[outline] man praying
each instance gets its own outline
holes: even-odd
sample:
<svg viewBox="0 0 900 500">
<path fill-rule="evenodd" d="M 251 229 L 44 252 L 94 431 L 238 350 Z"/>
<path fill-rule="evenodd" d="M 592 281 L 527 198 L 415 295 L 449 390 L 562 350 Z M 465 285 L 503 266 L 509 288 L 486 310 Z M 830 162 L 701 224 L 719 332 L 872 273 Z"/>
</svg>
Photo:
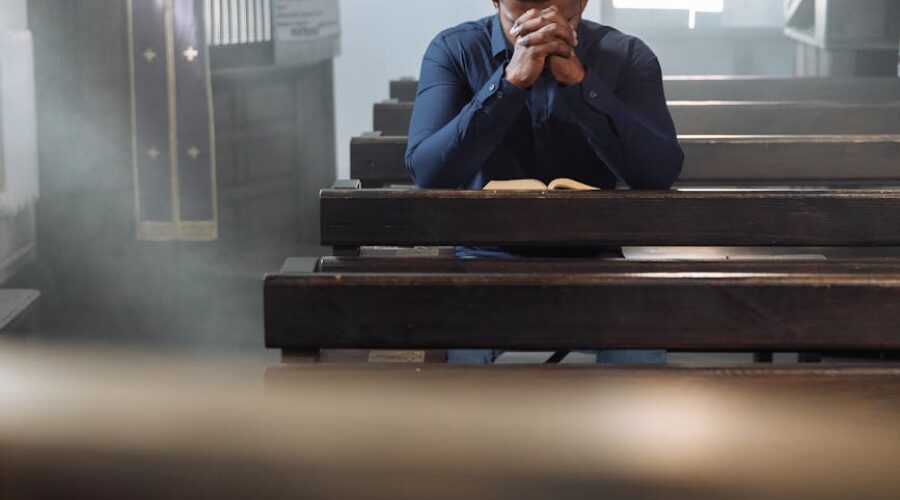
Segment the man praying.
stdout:
<svg viewBox="0 0 900 500">
<path fill-rule="evenodd" d="M 640 40 L 603 25 L 581 19 L 589 0 L 492 0 L 496 15 L 447 29 L 436 36 L 424 55 L 415 107 L 410 126 L 406 164 L 412 178 L 419 188 L 482 189 L 489 181 L 531 178 L 547 183 L 557 178 L 569 178 L 608 190 L 621 185 L 633 189 L 669 189 L 680 174 L 684 158 L 666 102 L 659 63 L 653 52 Z M 598 361 L 625 362 L 658 362 L 666 360 L 663 352 L 607 351 L 598 354 Z M 449 355 L 452 362 L 491 362 L 492 351 L 455 351 Z M 481 249 L 459 248 L 459 257 L 505 257 L 508 249 Z"/>
</svg>

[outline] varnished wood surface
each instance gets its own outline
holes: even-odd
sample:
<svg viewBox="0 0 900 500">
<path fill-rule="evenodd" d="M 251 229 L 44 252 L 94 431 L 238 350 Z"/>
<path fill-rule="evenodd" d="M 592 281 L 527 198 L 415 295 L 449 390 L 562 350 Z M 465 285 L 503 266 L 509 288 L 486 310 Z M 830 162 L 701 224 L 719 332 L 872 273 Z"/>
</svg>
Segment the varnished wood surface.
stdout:
<svg viewBox="0 0 900 500">
<path fill-rule="evenodd" d="M 900 102 L 840 102 L 806 101 L 780 102 L 775 101 L 755 102 L 729 101 L 670 101 L 668 105 L 679 134 L 684 135 L 709 134 L 729 135 L 788 134 L 802 135 L 829 134 L 900 134 Z M 386 136 L 407 135 L 413 108 L 413 102 L 381 102 L 373 105 L 373 130 L 382 132 Z"/>
<path fill-rule="evenodd" d="M 364 187 L 371 188 L 386 186 L 392 184 L 411 184 L 412 180 L 405 165 L 405 154 L 407 146 L 407 136 L 400 136 L 370 137 L 351 137 L 350 149 L 351 163 L 350 167 L 351 177 L 360 181 Z"/>
<path fill-rule="evenodd" d="M 666 95 L 669 100 L 732 100 L 755 101 L 791 101 L 814 100 L 855 101 L 859 100 L 874 101 L 900 101 L 900 79 L 896 78 L 776 78 L 745 76 L 695 76 L 693 77 L 664 77 L 664 84 Z"/>
<path fill-rule="evenodd" d="M 805 102 L 793 102 L 687 101 L 669 101 L 669 107 L 679 135 L 715 134 L 722 135 L 770 135 L 787 134 L 791 135 L 854 134 L 900 134 L 900 100 L 893 102 L 856 103 L 811 101 Z"/>
<path fill-rule="evenodd" d="M 896 78 L 803 78 L 736 76 L 672 76 L 664 78 L 665 93 L 669 100 L 687 100 L 694 101 L 717 100 L 768 101 L 814 101 L 819 100 L 864 101 L 900 101 L 900 81 Z M 390 98 L 411 102 L 415 100 L 418 81 L 413 79 L 390 81 Z"/>
<path fill-rule="evenodd" d="M 314 269 L 319 272 L 340 274 L 349 273 L 392 274 L 397 273 L 436 274 L 496 274 L 537 273 L 550 274 L 633 273 L 734 273 L 763 274 L 786 273 L 811 274 L 815 273 L 850 274 L 861 276 L 878 276 L 888 274 L 900 274 L 900 255 L 894 258 L 820 260 L 660 261 L 638 261 L 622 259 L 531 259 L 506 260 L 488 259 L 461 259 L 450 257 L 425 258 L 421 257 L 326 257 L 318 260 Z M 294 264 L 290 258 L 280 273 L 284 274 L 309 272 L 309 267 L 304 266 L 305 258 Z"/>
<path fill-rule="evenodd" d="M 354 269 L 353 262 L 345 259 L 320 262 L 305 260 L 265 279 L 266 346 L 291 349 L 328 348 L 417 349 L 436 348 L 497 348 L 513 350 L 648 348 L 707 351 L 800 350 L 900 350 L 900 275 L 895 262 L 878 264 L 783 262 L 736 265 L 728 263 L 633 263 L 625 261 L 587 262 L 500 262 L 431 264 L 427 258 L 398 269 L 399 260 L 388 259 L 380 272 L 377 261 L 369 260 Z"/>
<path fill-rule="evenodd" d="M 0 350 L 0 370 L 11 383 L 0 386 L 0 491 L 5 499 L 143 498 L 476 499 L 595 499 L 601 491 L 604 498 L 743 499 L 895 499 L 900 491 L 897 479 L 900 371 L 890 366 L 768 370 L 723 368 L 714 370 L 575 368 L 467 368 L 416 366 L 351 368 L 315 366 L 267 370 L 264 391 L 260 366 L 241 362 L 220 364 L 103 352 L 88 356 L 66 351 L 52 354 Z"/>
<path fill-rule="evenodd" d="M 724 185 L 770 185 L 774 184 L 822 186 L 900 184 L 900 135 L 733 136 L 683 136 L 679 138 L 686 157 L 683 171 L 678 182 L 683 185 L 699 184 Z M 358 137 L 351 139 L 351 176 L 361 181 L 364 187 L 378 187 L 394 184 L 407 184 L 411 182 L 404 160 L 407 142 L 406 136 L 385 136 L 381 137 Z"/>
<path fill-rule="evenodd" d="M 325 190 L 321 192 L 322 244 L 329 246 L 502 245 L 553 246 L 900 246 L 900 190 L 802 191 L 690 191 L 508 192 L 446 190 L 365 190 Z"/>
<path fill-rule="evenodd" d="M 681 136 L 679 140 L 685 154 L 684 170 L 678 181 L 685 184 L 708 183 L 731 183 L 738 184 L 781 183 L 794 185 L 893 184 L 900 182 L 900 135 L 853 136 L 843 135 L 810 136 Z"/>
</svg>

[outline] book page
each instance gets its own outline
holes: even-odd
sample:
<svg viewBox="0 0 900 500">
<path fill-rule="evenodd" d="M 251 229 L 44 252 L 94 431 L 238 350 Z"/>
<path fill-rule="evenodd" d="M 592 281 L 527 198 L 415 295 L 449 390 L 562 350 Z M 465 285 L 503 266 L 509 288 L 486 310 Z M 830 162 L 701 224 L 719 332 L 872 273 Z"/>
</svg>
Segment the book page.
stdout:
<svg viewBox="0 0 900 500">
<path fill-rule="evenodd" d="M 495 190 L 499 191 L 518 190 L 537 190 L 542 191 L 550 189 L 541 181 L 534 179 L 516 179 L 518 180 L 493 181 L 489 182 L 484 188 L 484 190 Z"/>
<path fill-rule="evenodd" d="M 549 189 L 554 190 L 567 190 L 590 191 L 600 190 L 599 188 L 592 186 L 567 178 L 559 178 L 552 181 L 549 185 Z"/>
</svg>

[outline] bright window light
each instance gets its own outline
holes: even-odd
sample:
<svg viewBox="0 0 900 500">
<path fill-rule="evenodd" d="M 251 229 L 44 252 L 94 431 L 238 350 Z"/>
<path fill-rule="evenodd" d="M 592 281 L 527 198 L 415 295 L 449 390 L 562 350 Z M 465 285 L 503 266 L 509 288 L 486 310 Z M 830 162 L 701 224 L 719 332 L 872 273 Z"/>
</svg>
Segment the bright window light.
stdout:
<svg viewBox="0 0 900 500">
<path fill-rule="evenodd" d="M 724 0 L 613 0 L 613 7 L 621 9 L 654 9 L 677 10 L 687 10 L 689 13 L 689 25 L 690 29 L 694 29 L 696 22 L 696 12 L 702 12 L 721 13 L 724 9 Z"/>
</svg>

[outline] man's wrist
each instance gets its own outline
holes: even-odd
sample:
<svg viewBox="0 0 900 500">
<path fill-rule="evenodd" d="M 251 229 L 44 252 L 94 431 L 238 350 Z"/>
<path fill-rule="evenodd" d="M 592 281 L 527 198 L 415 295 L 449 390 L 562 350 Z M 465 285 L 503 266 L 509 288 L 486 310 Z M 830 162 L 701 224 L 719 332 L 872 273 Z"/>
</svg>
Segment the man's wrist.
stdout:
<svg viewBox="0 0 900 500">
<path fill-rule="evenodd" d="M 513 86 L 521 90 L 527 90 L 528 88 L 527 82 L 522 78 L 514 76 L 508 69 L 504 73 L 504 77 L 503 79 Z"/>
<path fill-rule="evenodd" d="M 585 68 L 580 64 L 578 64 L 577 70 L 573 70 L 571 75 L 567 74 L 558 74 L 557 78 L 560 83 L 566 86 L 575 86 L 581 84 L 584 80 L 587 73 Z"/>
</svg>

